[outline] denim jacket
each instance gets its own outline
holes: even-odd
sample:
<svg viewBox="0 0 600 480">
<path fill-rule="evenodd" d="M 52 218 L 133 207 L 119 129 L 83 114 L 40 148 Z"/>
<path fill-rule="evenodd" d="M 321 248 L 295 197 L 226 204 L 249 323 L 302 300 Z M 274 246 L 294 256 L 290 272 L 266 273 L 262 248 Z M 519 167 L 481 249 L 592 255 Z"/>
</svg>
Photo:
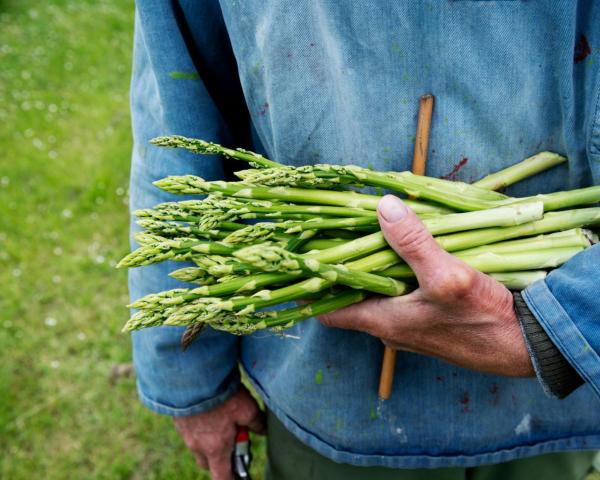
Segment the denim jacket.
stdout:
<svg viewBox="0 0 600 480">
<path fill-rule="evenodd" d="M 157 135 L 180 134 L 258 150 L 284 164 L 338 163 L 368 166 L 380 170 L 408 170 L 412 158 L 418 97 L 427 92 L 436 95 L 426 175 L 470 182 L 544 149 L 568 155 L 568 163 L 508 188 L 508 194 L 520 196 L 586 186 L 600 182 L 600 2 L 565 0 L 505 1 L 163 0 L 138 0 L 131 97 L 134 140 L 131 179 L 131 209 L 148 208 L 159 202 L 179 199 L 156 188 L 150 183 L 167 175 L 196 174 L 210 180 L 227 178 L 234 167 L 221 159 L 149 146 L 148 140 Z M 201 413 L 226 400 L 239 386 L 238 362 L 266 403 L 293 434 L 331 460 L 365 466 L 410 467 L 474 466 L 556 451 L 600 448 L 600 245 L 583 252 L 523 293 L 525 300 L 553 341 L 587 383 L 563 401 L 547 397 L 537 379 L 509 378 L 474 372 L 422 355 L 399 352 L 392 398 L 381 405 L 376 394 L 383 349 L 381 341 L 363 333 L 326 328 L 314 319 L 304 321 L 282 335 L 263 331 L 243 338 L 208 330 L 184 354 L 179 350 L 180 327 L 153 328 L 133 333 L 133 352 L 141 401 L 155 412 L 177 416 Z M 131 298 L 181 285 L 166 275 L 178 265 L 169 262 L 130 271 Z"/>
</svg>

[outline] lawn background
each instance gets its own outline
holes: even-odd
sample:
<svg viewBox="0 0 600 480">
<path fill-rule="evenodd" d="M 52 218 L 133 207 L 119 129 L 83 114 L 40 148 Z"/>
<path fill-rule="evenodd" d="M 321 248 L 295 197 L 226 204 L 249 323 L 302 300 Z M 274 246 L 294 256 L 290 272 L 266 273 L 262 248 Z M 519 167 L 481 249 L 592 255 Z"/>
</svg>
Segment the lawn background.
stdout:
<svg viewBox="0 0 600 480">
<path fill-rule="evenodd" d="M 0 0 L 0 478 L 7 479 L 172 479 L 209 478 L 199 472 L 168 418 L 151 413 L 138 403 L 134 377 L 125 375 L 131 357 L 129 337 L 119 332 L 127 316 L 126 272 L 114 269 L 116 263 L 128 250 L 128 228 L 127 193 L 131 142 L 128 103 L 134 6 L 131 0 L 75 1 Z M 253 478 L 257 479 L 264 460 L 264 443 L 255 440 L 258 449 Z"/>
</svg>

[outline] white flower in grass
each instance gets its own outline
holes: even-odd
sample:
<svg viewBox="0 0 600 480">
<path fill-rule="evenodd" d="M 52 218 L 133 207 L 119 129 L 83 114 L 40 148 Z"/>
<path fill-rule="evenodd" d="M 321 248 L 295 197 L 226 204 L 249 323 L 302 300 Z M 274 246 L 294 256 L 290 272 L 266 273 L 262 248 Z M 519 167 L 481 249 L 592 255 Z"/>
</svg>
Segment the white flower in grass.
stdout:
<svg viewBox="0 0 600 480">
<path fill-rule="evenodd" d="M 52 327 L 56 326 L 57 322 L 57 320 L 53 317 L 49 316 L 51 317 L 46 317 L 46 319 L 44 321 L 45 325 L 49 327 Z"/>
</svg>

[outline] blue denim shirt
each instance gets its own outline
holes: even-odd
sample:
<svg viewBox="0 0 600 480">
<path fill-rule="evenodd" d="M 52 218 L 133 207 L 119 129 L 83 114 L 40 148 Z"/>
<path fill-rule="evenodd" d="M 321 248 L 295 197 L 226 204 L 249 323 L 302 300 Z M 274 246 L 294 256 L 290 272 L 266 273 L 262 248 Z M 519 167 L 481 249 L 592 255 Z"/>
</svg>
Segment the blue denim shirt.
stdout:
<svg viewBox="0 0 600 480">
<path fill-rule="evenodd" d="M 192 173 L 212 180 L 226 178 L 231 166 L 218 159 L 148 146 L 148 140 L 155 135 L 180 134 L 258 150 L 283 163 L 297 165 L 324 162 L 369 166 L 382 170 L 409 170 L 412 156 L 418 96 L 431 91 L 436 98 L 426 174 L 470 182 L 544 149 L 568 155 L 569 163 L 510 187 L 508 194 L 525 195 L 598 184 L 600 176 L 600 1 L 448 1 L 410 2 L 275 0 L 138 0 L 137 7 L 132 98 L 134 145 L 131 182 L 131 209 L 143 208 L 176 198 L 150 185 L 162 176 Z M 209 330 L 186 352 L 179 352 L 180 328 L 151 328 L 132 335 L 141 401 L 159 414 L 189 415 L 210 409 L 230 396 L 239 385 L 238 361 L 268 406 L 299 439 L 334 461 L 393 467 L 472 466 L 550 452 L 600 447 L 600 282 L 600 248 L 585 251 L 524 293 L 527 302 L 549 335 L 587 383 L 564 401 L 546 397 L 537 379 L 508 378 L 470 371 L 421 355 L 399 352 L 393 397 L 381 405 L 376 397 L 383 347 L 379 340 L 363 333 L 326 328 L 313 318 L 280 335 L 264 331 L 243 339 Z M 163 264 L 131 270 L 129 287 L 133 298 L 179 285 L 166 275 L 176 265 Z"/>
</svg>

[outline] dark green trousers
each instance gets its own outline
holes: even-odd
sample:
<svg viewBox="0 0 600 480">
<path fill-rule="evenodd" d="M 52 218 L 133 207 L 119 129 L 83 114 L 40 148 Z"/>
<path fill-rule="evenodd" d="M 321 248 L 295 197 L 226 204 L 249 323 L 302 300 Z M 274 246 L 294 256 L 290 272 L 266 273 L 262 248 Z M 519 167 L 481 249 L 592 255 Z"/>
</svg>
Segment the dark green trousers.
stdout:
<svg viewBox="0 0 600 480">
<path fill-rule="evenodd" d="M 296 439 L 281 423 L 274 415 L 268 412 L 268 463 L 265 480 L 421 480 L 583 480 L 590 471 L 595 452 L 570 452 L 549 454 L 492 465 L 470 468 L 408 469 L 394 469 L 379 467 L 360 467 L 336 463 L 322 456 Z"/>
</svg>

